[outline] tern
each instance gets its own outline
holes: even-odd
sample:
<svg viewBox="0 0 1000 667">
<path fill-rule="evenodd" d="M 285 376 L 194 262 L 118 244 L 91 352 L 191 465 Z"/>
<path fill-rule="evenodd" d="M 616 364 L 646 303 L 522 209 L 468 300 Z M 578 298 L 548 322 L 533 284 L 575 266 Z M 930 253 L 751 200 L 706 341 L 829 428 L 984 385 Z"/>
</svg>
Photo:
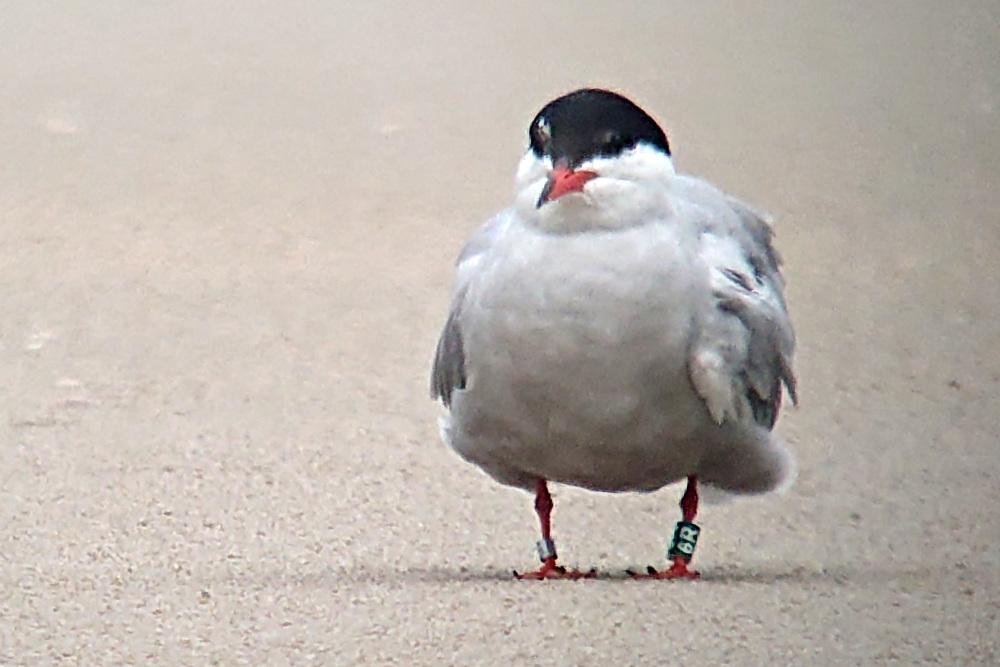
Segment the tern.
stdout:
<svg viewBox="0 0 1000 667">
<path fill-rule="evenodd" d="M 667 135 L 650 115 L 626 97 L 611 91 L 588 88 L 569 93 L 546 104 L 528 126 L 529 147 L 516 170 L 514 201 L 477 230 L 458 257 L 451 303 L 432 363 L 431 392 L 447 409 L 439 425 L 448 446 L 500 483 L 533 492 L 541 529 L 539 570 L 515 575 L 525 580 L 593 577 L 594 571 L 571 571 L 559 565 L 551 528 L 551 482 L 602 492 L 650 492 L 686 479 L 679 520 L 667 551 L 670 567 L 632 576 L 662 579 L 698 577 L 689 566 L 700 530 L 696 523 L 699 483 L 732 495 L 762 494 L 789 485 L 795 476 L 795 457 L 773 434 L 784 392 L 797 401 L 792 363 L 795 335 L 784 297 L 784 283 L 768 217 L 705 181 L 675 170 Z"/>
</svg>

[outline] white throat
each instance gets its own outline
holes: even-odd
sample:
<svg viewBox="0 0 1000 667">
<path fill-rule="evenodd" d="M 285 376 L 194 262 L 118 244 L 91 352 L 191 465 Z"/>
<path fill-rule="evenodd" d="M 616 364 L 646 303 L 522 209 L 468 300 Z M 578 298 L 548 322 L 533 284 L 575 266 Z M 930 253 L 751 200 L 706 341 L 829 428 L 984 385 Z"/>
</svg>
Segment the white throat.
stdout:
<svg viewBox="0 0 1000 667">
<path fill-rule="evenodd" d="M 516 196 L 515 205 L 519 219 L 528 225 L 550 233 L 567 234 L 604 229 L 622 229 L 645 224 L 669 211 L 669 185 L 676 174 L 671 158 L 663 152 L 646 145 L 641 144 L 615 157 L 597 157 L 579 164 L 577 169 L 595 172 L 598 176 L 585 184 L 582 192 L 571 193 L 537 207 L 537 203 L 552 167 L 550 158 L 539 158 L 529 149 L 521 159 L 515 181 Z"/>
</svg>

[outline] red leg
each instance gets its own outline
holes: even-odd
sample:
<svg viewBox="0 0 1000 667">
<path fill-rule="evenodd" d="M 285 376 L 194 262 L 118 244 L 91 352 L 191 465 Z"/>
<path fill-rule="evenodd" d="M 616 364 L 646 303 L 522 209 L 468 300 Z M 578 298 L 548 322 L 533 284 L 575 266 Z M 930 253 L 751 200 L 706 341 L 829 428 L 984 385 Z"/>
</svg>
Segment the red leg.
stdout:
<svg viewBox="0 0 1000 667">
<path fill-rule="evenodd" d="M 671 557 L 672 563 L 669 569 L 662 571 L 657 571 L 654 567 L 649 567 L 645 575 L 629 572 L 630 576 L 641 579 L 696 579 L 701 575 L 696 571 L 689 569 L 690 557 L 678 554 Z M 682 513 L 683 521 L 692 524 L 697 514 L 698 507 L 697 476 L 692 474 L 688 479 L 687 487 L 680 502 L 680 506 Z"/>
<path fill-rule="evenodd" d="M 684 494 L 680 502 L 684 522 L 693 522 L 697 514 L 699 499 L 697 488 L 697 475 L 692 475 L 688 477 L 688 483 Z"/>
<path fill-rule="evenodd" d="M 557 556 L 554 543 L 551 537 L 551 513 L 554 505 L 548 490 L 546 480 L 541 478 L 537 482 L 536 490 L 535 509 L 540 521 L 542 540 L 539 544 L 539 551 L 542 562 L 542 566 L 537 571 L 525 573 L 514 572 L 515 577 L 520 580 L 569 579 L 590 578 L 596 576 L 596 571 L 592 570 L 588 572 L 570 571 L 556 563 Z"/>
<path fill-rule="evenodd" d="M 547 482 L 543 479 L 539 479 L 537 483 L 536 490 L 535 509 L 540 521 L 541 532 L 543 539 L 551 540 L 551 513 L 554 506 L 551 496 L 547 488 Z"/>
</svg>

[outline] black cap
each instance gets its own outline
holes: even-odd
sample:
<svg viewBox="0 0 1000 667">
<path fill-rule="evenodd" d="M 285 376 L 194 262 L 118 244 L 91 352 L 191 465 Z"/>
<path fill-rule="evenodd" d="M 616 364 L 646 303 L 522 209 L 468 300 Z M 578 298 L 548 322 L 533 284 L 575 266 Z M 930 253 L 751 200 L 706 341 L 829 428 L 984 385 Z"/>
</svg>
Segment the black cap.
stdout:
<svg viewBox="0 0 1000 667">
<path fill-rule="evenodd" d="M 537 157 L 549 156 L 553 162 L 564 159 L 571 168 L 590 158 L 598 156 L 612 157 L 641 143 L 657 148 L 669 156 L 670 152 L 667 136 L 654 119 L 635 104 L 621 95 L 601 89 L 581 89 L 551 101 L 536 115 L 529 128 L 529 138 L 532 150 Z"/>
</svg>

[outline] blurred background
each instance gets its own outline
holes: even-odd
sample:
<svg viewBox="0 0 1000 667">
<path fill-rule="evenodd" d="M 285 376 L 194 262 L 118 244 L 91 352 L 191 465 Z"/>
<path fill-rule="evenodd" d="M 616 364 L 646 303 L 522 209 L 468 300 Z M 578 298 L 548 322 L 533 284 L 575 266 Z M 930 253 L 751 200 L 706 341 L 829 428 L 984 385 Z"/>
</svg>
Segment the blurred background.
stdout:
<svg viewBox="0 0 1000 667">
<path fill-rule="evenodd" d="M 1000 446 L 1000 7 L 991 0 L 948 3 L 772 2 L 497 3 L 127 2 L 56 3 L 10 0 L 0 13 L 0 664 L 329 664 L 388 663 L 605 665 L 700 660 L 706 664 L 996 664 L 1000 609 Z M 797 331 L 801 406 L 786 411 L 777 429 L 799 454 L 800 480 L 787 496 L 741 502 L 703 512 L 699 584 L 651 585 L 612 579 L 575 584 L 517 585 L 507 573 L 532 565 L 536 525 L 529 495 L 497 486 L 442 445 L 426 384 L 431 355 L 447 307 L 454 257 L 475 227 L 509 201 L 530 118 L 550 99 L 582 85 L 611 87 L 632 97 L 667 128 L 677 164 L 774 215 Z M 680 489 L 643 496 L 607 496 L 558 487 L 554 522 L 563 560 L 618 575 L 626 566 L 661 564 Z"/>
</svg>

